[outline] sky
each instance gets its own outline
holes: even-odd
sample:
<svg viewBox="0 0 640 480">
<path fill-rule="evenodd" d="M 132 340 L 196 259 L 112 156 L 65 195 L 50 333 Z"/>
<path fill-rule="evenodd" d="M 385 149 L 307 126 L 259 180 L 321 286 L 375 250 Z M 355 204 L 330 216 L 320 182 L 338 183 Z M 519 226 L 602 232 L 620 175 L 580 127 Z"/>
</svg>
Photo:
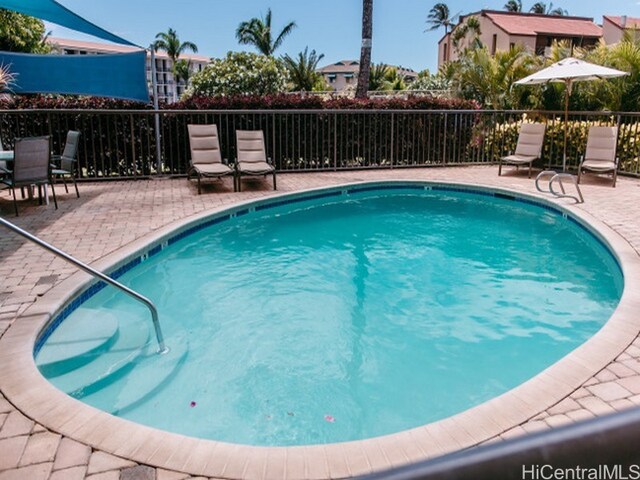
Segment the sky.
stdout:
<svg viewBox="0 0 640 480">
<path fill-rule="evenodd" d="M 270 6 L 273 12 L 273 25 L 277 30 L 290 21 L 296 21 L 297 27 L 276 53 L 295 55 L 307 47 L 325 55 L 320 66 L 346 59 L 360 59 L 362 0 L 86 0 L 58 0 L 64 5 L 88 20 L 141 46 L 149 46 L 157 33 L 172 28 L 176 30 L 181 40 L 194 42 L 199 48 L 199 53 L 211 57 L 221 57 L 231 50 L 252 50 L 250 46 L 239 45 L 235 37 L 235 30 L 240 22 L 265 14 Z M 437 64 L 437 43 L 444 31 L 427 31 L 426 17 L 431 7 L 440 0 L 374 0 L 372 61 L 412 68 L 417 71 L 427 68 L 434 72 Z M 640 0 L 555 0 L 553 6 L 565 8 L 572 15 L 592 17 L 598 23 L 602 23 L 602 14 L 640 16 Z M 452 13 L 466 13 L 484 8 L 501 9 L 506 0 L 482 0 L 474 1 L 453 0 L 446 2 Z M 93 40 L 91 38 L 51 24 L 46 24 L 53 36 Z M 523 0 L 525 11 L 536 0 Z"/>
</svg>

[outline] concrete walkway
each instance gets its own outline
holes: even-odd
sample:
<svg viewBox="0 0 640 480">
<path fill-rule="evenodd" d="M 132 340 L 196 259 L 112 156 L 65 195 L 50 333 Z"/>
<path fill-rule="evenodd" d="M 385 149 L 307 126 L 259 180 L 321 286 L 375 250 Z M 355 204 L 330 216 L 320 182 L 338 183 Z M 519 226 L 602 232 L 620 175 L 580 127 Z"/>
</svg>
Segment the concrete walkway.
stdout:
<svg viewBox="0 0 640 480">
<path fill-rule="evenodd" d="M 189 185 L 185 179 L 159 179 L 136 181 L 80 184 L 81 199 L 76 199 L 74 193 L 65 194 L 62 186 L 57 186 L 60 210 L 20 201 L 20 217 L 14 218 L 11 198 L 7 192 L 0 192 L 0 215 L 86 262 L 92 262 L 144 235 L 172 222 L 209 209 L 245 200 L 269 196 L 274 193 L 266 182 L 246 182 L 243 193 L 233 193 L 230 182 L 209 184 L 199 196 L 194 185 Z M 107 480 L 128 479 L 173 479 L 192 478 L 185 474 L 153 468 L 110 455 L 49 431 L 14 408 L 0 393 L 0 479 L 78 479 Z M 616 360 L 559 403 L 522 424 L 504 432 L 500 437 L 506 438 L 608 413 L 640 404 L 640 338 L 636 339 Z M 76 271 L 69 265 L 3 229 L 0 233 L 0 336 L 6 332 L 17 317 L 53 286 Z M 294 174 L 281 174 L 278 178 L 279 193 L 357 181 L 396 179 L 459 181 L 507 188 L 527 193 L 535 193 L 534 183 L 524 175 L 513 173 L 498 178 L 496 167 L 474 167 Z M 609 181 L 589 177 L 583 187 L 586 203 L 578 207 L 608 225 L 628 241 L 636 251 L 640 253 L 640 180 L 620 178 L 616 189 L 611 189 Z"/>
</svg>

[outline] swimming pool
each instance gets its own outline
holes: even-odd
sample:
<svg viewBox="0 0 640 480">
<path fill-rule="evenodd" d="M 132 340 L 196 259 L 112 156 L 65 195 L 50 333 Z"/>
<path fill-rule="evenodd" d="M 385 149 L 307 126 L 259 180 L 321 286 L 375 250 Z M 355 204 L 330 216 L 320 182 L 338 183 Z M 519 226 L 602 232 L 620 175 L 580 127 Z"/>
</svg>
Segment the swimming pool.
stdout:
<svg viewBox="0 0 640 480">
<path fill-rule="evenodd" d="M 261 204 L 211 219 L 154 247 L 136 267 L 123 269 L 121 280 L 157 302 L 172 355 L 159 361 L 149 346 L 147 311 L 105 288 L 76 306 L 57 330 L 49 329 L 38 344 L 36 359 L 53 384 L 92 405 L 140 423 L 193 436 L 254 445 L 298 445 L 362 439 L 404 430 L 447 417 L 501 394 L 537 374 L 593 335 L 611 315 L 622 292 L 622 277 L 615 260 L 596 238 L 561 212 L 500 194 L 424 185 L 396 185 L 339 189 L 305 198 Z M 57 358 L 56 350 L 69 352 L 65 331 L 73 332 L 85 358 Z M 108 318 L 99 335 L 91 331 L 92 318 Z M 104 364 L 101 360 L 115 351 L 127 353 Z"/>
</svg>

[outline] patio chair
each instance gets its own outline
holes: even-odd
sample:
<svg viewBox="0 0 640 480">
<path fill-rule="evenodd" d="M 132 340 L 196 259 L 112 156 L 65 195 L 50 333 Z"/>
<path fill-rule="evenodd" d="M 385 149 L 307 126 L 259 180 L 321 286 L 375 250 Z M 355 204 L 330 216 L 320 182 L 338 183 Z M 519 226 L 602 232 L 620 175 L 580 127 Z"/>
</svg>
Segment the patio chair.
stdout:
<svg viewBox="0 0 640 480">
<path fill-rule="evenodd" d="M 618 164 L 619 160 L 616 156 L 618 127 L 614 126 L 591 126 L 589 129 L 585 154 L 582 158 L 578 170 L 578 184 L 580 182 L 583 171 L 587 171 L 595 173 L 612 173 L 613 187 L 616 186 Z"/>
<path fill-rule="evenodd" d="M 238 191 L 241 191 L 241 180 L 243 175 L 248 176 L 265 176 L 272 173 L 273 179 L 273 189 L 276 190 L 276 171 L 270 160 L 266 155 L 263 131 L 261 130 L 250 131 L 236 130 L 237 146 L 237 161 L 236 165 L 237 173 Z"/>
<path fill-rule="evenodd" d="M 79 199 L 79 190 L 76 182 L 77 168 L 77 154 L 80 135 L 80 132 L 76 131 L 68 131 L 65 146 L 62 155 L 55 155 L 51 157 L 52 167 L 51 175 L 54 182 L 56 178 L 61 178 L 63 182 L 66 194 L 69 192 L 65 178 L 70 177 L 74 185 L 77 197 Z"/>
<path fill-rule="evenodd" d="M 215 124 L 207 125 L 200 125 L 190 124 L 188 127 L 191 156 L 190 163 L 190 167 L 187 173 L 187 179 L 190 180 L 194 176 L 197 178 L 198 194 L 201 194 L 201 180 L 204 178 L 210 178 L 219 179 L 225 176 L 231 175 L 233 179 L 234 192 L 236 189 L 235 172 L 221 156 L 217 126 Z"/>
<path fill-rule="evenodd" d="M 15 189 L 25 186 L 29 188 L 33 185 L 37 185 L 41 199 L 41 186 L 50 184 L 56 209 L 58 209 L 54 186 L 50 174 L 50 140 L 48 136 L 41 137 L 21 138 L 15 140 L 13 170 L 11 171 L 4 169 L 5 177 L 0 180 L 4 184 L 8 186 L 12 190 L 15 213 L 19 216 Z"/>
<path fill-rule="evenodd" d="M 522 165 L 529 164 L 528 178 L 531 178 L 532 163 L 541 157 L 546 126 L 540 123 L 524 123 L 521 127 L 515 152 L 507 156 L 501 158 L 499 162 L 499 176 L 501 175 L 503 162 L 504 164 L 515 165 L 517 169 Z"/>
</svg>

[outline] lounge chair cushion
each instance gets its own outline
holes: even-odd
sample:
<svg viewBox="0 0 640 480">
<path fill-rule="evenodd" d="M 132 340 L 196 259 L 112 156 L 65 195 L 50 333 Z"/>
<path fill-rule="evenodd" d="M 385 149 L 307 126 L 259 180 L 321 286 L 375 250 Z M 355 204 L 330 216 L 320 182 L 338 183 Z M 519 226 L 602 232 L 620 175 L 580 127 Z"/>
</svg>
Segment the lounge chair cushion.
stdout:
<svg viewBox="0 0 640 480">
<path fill-rule="evenodd" d="M 593 171 L 599 172 L 603 172 L 612 171 L 616 169 L 616 165 L 614 161 L 600 160 L 585 160 L 582 164 L 582 168 Z"/>
<path fill-rule="evenodd" d="M 238 169 L 241 173 L 256 174 L 270 173 L 273 172 L 274 168 L 273 166 L 266 162 L 239 162 L 237 165 Z"/>
<path fill-rule="evenodd" d="M 501 160 L 505 163 L 517 164 L 518 165 L 523 164 L 527 164 L 532 162 L 538 158 L 537 156 L 529 155 L 514 154 L 505 157 Z"/>
<path fill-rule="evenodd" d="M 200 174 L 205 175 L 221 175 L 230 174 L 234 172 L 228 165 L 221 163 L 203 163 L 201 164 L 193 164 L 194 169 L 196 169 Z"/>
</svg>

